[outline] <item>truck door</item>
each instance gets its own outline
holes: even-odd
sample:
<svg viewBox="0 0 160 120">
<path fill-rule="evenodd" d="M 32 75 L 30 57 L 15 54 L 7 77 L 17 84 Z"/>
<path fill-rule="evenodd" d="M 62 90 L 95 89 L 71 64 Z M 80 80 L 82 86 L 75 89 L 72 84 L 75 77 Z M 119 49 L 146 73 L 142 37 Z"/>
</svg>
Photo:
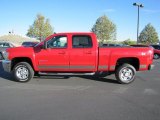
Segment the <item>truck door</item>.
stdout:
<svg viewBox="0 0 160 120">
<path fill-rule="evenodd" d="M 96 69 L 96 50 L 93 44 L 91 36 L 87 35 L 73 35 L 71 39 L 72 39 L 72 46 L 70 54 L 70 71 L 95 71 Z"/>
<path fill-rule="evenodd" d="M 68 42 L 67 41 L 67 36 L 59 35 L 61 36 L 55 36 L 49 40 L 47 42 L 47 49 L 41 49 L 41 51 L 36 54 L 36 59 L 38 66 L 39 71 L 68 71 L 69 69 L 69 53 L 67 49 L 68 49 L 67 46 Z"/>
</svg>

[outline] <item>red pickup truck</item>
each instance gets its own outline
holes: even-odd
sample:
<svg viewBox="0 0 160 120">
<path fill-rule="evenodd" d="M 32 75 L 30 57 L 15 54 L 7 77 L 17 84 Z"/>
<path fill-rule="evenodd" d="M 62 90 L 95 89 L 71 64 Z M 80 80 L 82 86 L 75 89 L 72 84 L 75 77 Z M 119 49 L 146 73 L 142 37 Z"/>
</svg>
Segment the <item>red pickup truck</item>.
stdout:
<svg viewBox="0 0 160 120">
<path fill-rule="evenodd" d="M 135 79 L 136 71 L 140 71 L 149 70 L 153 68 L 152 62 L 153 60 L 153 48 L 144 48 L 122 47 L 99 47 L 95 33 L 57 33 L 59 34 L 54 34 L 50 36 L 40 43 L 33 47 L 23 47 L 9 48 L 3 53 L 5 58 L 2 62 L 3 67 L 5 71 L 10 72 L 13 74 L 14 79 L 20 82 L 26 82 L 33 78 L 34 74 L 47 75 L 95 75 L 101 77 L 105 76 L 112 73 L 115 73 L 116 78 L 120 83 L 125 84 L 131 83 Z"/>
</svg>

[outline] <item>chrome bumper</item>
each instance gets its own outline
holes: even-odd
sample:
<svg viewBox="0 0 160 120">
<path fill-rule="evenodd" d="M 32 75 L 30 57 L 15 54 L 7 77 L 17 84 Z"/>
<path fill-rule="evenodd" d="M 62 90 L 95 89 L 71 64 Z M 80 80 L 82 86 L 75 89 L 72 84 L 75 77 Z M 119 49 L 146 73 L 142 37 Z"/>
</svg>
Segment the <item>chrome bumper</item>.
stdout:
<svg viewBox="0 0 160 120">
<path fill-rule="evenodd" d="M 7 60 L 2 60 L 2 64 L 4 71 L 9 72 L 11 72 L 11 61 Z"/>
</svg>

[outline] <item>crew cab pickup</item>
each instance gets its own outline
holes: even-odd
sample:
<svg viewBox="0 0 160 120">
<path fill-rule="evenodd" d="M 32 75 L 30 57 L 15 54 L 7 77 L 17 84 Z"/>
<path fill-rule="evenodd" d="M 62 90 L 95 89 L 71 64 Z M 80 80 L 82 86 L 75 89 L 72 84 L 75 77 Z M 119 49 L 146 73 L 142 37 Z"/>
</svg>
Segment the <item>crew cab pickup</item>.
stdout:
<svg viewBox="0 0 160 120">
<path fill-rule="evenodd" d="M 45 75 L 93 75 L 98 76 L 97 79 L 100 79 L 108 74 L 115 73 L 115 76 L 118 81 L 123 84 L 127 84 L 133 82 L 135 78 L 136 71 L 140 71 L 149 70 L 153 68 L 152 62 L 153 60 L 153 49 L 149 48 L 119 47 L 99 47 L 95 33 L 62 33 L 54 34 L 50 36 L 40 43 L 33 47 L 21 47 L 11 48 L 7 49 L 3 56 L 5 56 L 5 60 L 2 61 L 2 63 L 4 70 L 13 74 L 13 78 L 17 81 L 22 82 L 26 82 L 33 78 L 34 74 Z"/>
</svg>

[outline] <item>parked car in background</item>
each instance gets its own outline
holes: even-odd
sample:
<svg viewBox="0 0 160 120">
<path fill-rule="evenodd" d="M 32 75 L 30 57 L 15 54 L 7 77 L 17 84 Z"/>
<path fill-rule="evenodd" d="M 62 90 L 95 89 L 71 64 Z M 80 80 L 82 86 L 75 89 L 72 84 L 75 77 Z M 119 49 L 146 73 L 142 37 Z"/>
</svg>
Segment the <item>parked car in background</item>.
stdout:
<svg viewBox="0 0 160 120">
<path fill-rule="evenodd" d="M 154 49 L 154 59 L 159 59 L 160 57 L 160 45 L 149 45 L 152 46 Z"/>
<path fill-rule="evenodd" d="M 24 42 L 23 41 L 22 46 L 27 47 L 34 47 L 37 43 L 38 45 L 38 42 L 34 42 L 26 41 L 28 42 Z"/>
<path fill-rule="evenodd" d="M 156 49 L 160 50 L 160 45 L 149 45 Z"/>
<path fill-rule="evenodd" d="M 136 47 L 150 47 L 154 49 L 153 52 L 154 50 L 154 54 L 153 59 L 159 59 L 160 57 L 160 45 L 142 45 L 139 44 L 135 45 L 131 45 L 129 46 Z"/>
<path fill-rule="evenodd" d="M 13 43 L 0 41 L 0 60 L 4 59 L 3 58 L 2 52 L 6 50 L 6 49 L 11 47 L 15 47 L 15 45 L 11 44 Z"/>
</svg>

